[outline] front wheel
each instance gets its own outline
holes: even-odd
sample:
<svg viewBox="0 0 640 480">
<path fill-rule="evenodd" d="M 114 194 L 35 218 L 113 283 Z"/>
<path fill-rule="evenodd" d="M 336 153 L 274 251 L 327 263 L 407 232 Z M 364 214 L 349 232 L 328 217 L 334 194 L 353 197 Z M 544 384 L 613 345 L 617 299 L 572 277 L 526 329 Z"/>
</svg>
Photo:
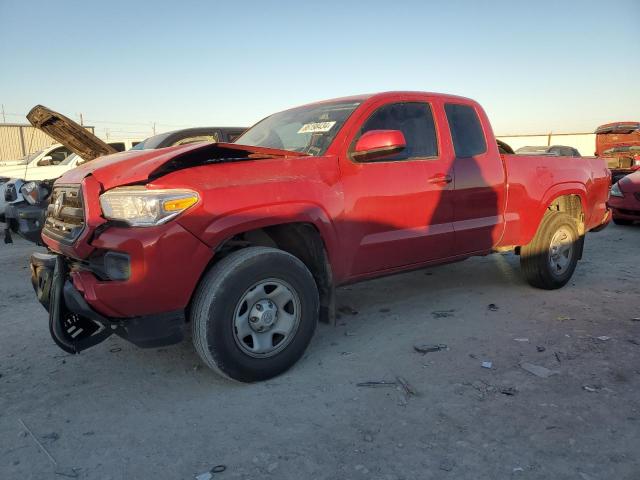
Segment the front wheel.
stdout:
<svg viewBox="0 0 640 480">
<path fill-rule="evenodd" d="M 263 247 L 250 247 L 232 253 L 213 266 L 201 281 L 192 302 L 191 315 L 194 345 L 202 360 L 212 369 L 225 377 L 244 382 L 265 380 L 286 371 L 302 356 L 314 333 L 319 315 L 319 295 L 312 274 L 298 258 L 281 250 Z"/>
<path fill-rule="evenodd" d="M 560 212 L 547 212 L 544 217 L 535 236 L 532 241 L 521 249 L 520 264 L 526 280 L 534 287 L 550 290 L 560 288 L 569 281 L 575 270 L 580 253 L 580 239 L 574 219 L 566 213 Z"/>
</svg>

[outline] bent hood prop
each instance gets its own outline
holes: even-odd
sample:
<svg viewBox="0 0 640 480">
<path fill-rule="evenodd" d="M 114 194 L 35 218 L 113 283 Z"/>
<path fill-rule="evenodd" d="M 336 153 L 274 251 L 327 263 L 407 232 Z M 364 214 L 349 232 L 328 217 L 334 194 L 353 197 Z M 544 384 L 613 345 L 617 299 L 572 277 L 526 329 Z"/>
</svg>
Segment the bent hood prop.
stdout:
<svg viewBox="0 0 640 480">
<path fill-rule="evenodd" d="M 46 133 L 55 140 L 68 148 L 86 161 L 92 160 L 100 156 L 118 153 L 115 149 L 103 141 L 86 129 L 72 120 L 61 114 L 51 110 L 45 106 L 37 105 L 31 109 L 27 116 L 27 118 L 34 127 Z"/>
</svg>

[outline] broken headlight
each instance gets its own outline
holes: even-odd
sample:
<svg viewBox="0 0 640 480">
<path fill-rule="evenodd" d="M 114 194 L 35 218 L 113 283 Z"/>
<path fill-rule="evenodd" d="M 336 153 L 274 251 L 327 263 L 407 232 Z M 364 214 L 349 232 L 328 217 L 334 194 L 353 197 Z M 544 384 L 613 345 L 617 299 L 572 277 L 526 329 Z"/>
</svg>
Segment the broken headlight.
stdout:
<svg viewBox="0 0 640 480">
<path fill-rule="evenodd" d="M 108 191 L 100 196 L 100 203 L 104 217 L 111 220 L 121 221 L 133 226 L 143 227 L 159 225 L 165 223 L 193 206 L 199 202 L 199 196 L 196 192 L 185 189 L 167 189 L 149 190 L 142 187 L 121 187 Z"/>
<path fill-rule="evenodd" d="M 31 182 L 24 183 L 20 189 L 20 192 L 24 198 L 28 203 L 32 205 L 36 205 L 42 202 L 49 196 L 50 192 L 48 188 L 47 188 L 39 182 L 33 181 L 29 181 Z"/>
</svg>

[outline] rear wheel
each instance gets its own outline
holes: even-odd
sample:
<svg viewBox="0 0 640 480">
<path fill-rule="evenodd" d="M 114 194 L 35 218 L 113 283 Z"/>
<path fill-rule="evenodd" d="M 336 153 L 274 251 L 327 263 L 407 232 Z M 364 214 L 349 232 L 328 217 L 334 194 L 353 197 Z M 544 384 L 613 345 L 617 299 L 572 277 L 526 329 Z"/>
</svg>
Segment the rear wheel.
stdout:
<svg viewBox="0 0 640 480">
<path fill-rule="evenodd" d="M 525 278 L 534 287 L 545 289 L 556 289 L 562 287 L 569 281 L 575 270 L 580 253 L 579 242 L 581 242 L 574 219 L 566 213 L 560 212 L 547 212 L 544 217 L 535 236 L 532 241 L 521 249 L 520 263 Z"/>
<path fill-rule="evenodd" d="M 230 254 L 213 267 L 204 277 L 195 295 L 191 311 L 194 346 L 202 359 L 209 367 L 226 377 L 244 382 L 264 380 L 275 376 L 287 370 L 301 357 L 309 343 L 317 325 L 319 310 L 318 290 L 312 275 L 305 265 L 295 256 L 277 249 L 262 247 L 249 247 Z"/>
</svg>

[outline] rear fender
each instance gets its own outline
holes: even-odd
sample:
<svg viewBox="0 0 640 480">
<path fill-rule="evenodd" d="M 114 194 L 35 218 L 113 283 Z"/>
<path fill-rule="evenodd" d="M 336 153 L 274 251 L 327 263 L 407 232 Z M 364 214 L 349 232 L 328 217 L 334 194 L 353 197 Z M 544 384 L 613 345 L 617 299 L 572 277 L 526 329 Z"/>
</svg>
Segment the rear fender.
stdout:
<svg viewBox="0 0 640 480">
<path fill-rule="evenodd" d="M 525 245 L 529 243 L 535 235 L 549 206 L 559 197 L 570 195 L 577 195 L 580 199 L 583 212 L 587 213 L 586 186 L 579 182 L 568 182 L 554 185 L 547 190 L 543 196 L 538 208 L 531 214 L 530 221 L 522 222 L 521 240 L 520 244 Z"/>
</svg>

